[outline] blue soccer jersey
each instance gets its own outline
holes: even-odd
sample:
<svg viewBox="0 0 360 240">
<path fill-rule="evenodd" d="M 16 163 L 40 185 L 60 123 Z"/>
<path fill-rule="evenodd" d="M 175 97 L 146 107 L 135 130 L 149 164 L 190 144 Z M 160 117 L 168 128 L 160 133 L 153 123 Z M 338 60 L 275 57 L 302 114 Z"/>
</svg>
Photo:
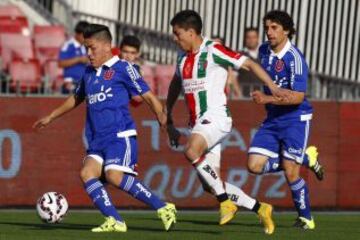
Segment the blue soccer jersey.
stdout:
<svg viewBox="0 0 360 240">
<path fill-rule="evenodd" d="M 129 109 L 129 103 L 131 96 L 137 95 L 141 95 L 149 91 L 149 87 L 135 68 L 129 63 L 115 56 L 95 70 L 91 65 L 87 67 L 80 83 L 75 90 L 75 96 L 86 99 L 87 106 L 86 125 L 86 136 L 90 147 L 96 145 L 104 140 L 121 135 L 124 131 L 128 132 L 127 136 L 136 135 L 135 124 L 131 116 Z"/>
<path fill-rule="evenodd" d="M 301 164 L 303 160 L 308 140 L 312 115 L 312 108 L 310 104 L 305 98 L 302 103 L 295 105 L 286 105 L 288 106 L 268 104 L 266 105 L 267 117 L 253 138 L 249 151 L 250 154 L 259 154 L 267 156 L 271 158 L 276 158 L 280 155 L 284 158 L 296 161 Z M 263 44 L 259 50 L 259 56 L 263 67 L 279 87 L 299 92 L 306 92 L 306 83 L 308 76 L 308 68 L 304 58 L 300 51 L 288 41 L 282 50 L 276 54 L 271 50 L 268 43 Z M 270 90 L 264 86 L 264 92 L 269 95 L 271 94 Z"/>
<path fill-rule="evenodd" d="M 279 53 L 275 53 L 272 51 L 268 42 L 264 43 L 259 49 L 259 56 L 262 66 L 271 77 L 276 84 L 280 87 L 294 91 L 302 92 L 306 92 L 308 75 L 308 67 L 304 57 L 298 49 L 288 41 L 284 47 Z M 266 108 L 268 116 L 268 120 L 274 119 L 287 121 L 292 119 L 299 120 L 303 115 L 307 116 L 312 113 L 312 108 L 306 97 L 301 104 L 297 105 L 286 105 L 288 106 L 268 104 L 267 103 Z M 264 87 L 265 94 L 270 95 L 271 93 L 268 87 Z"/>
<path fill-rule="evenodd" d="M 73 38 L 69 39 L 71 40 L 66 41 L 60 51 L 59 56 L 59 60 L 65 60 L 77 57 L 81 57 L 86 56 L 86 51 L 85 47 L 78 42 Z M 78 63 L 74 65 L 69 67 L 64 68 L 64 81 L 68 82 L 72 82 L 76 85 L 80 80 L 83 74 L 86 67 L 86 63 Z"/>
</svg>

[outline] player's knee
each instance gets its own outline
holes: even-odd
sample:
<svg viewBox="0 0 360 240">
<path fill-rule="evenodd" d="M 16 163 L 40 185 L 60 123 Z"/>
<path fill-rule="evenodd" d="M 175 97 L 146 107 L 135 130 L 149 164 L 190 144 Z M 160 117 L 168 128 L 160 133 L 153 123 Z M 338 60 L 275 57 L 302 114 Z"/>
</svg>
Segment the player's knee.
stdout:
<svg viewBox="0 0 360 240">
<path fill-rule="evenodd" d="M 263 166 L 256 161 L 248 161 L 247 166 L 249 172 L 255 174 L 261 174 L 263 170 Z"/>
<path fill-rule="evenodd" d="M 287 181 L 291 183 L 292 182 L 296 181 L 300 176 L 298 172 L 294 171 L 285 170 L 285 174 Z"/>
<path fill-rule="evenodd" d="M 80 173 L 80 177 L 84 183 L 91 179 L 99 177 L 91 168 L 87 167 L 84 166 L 81 170 Z"/>
<path fill-rule="evenodd" d="M 106 171 L 105 175 L 107 182 L 108 182 L 113 185 L 117 187 L 119 186 L 121 182 L 123 177 L 123 173 L 119 171 L 109 170 L 107 171 Z"/>
<path fill-rule="evenodd" d="M 191 162 L 195 161 L 200 155 L 193 147 L 189 146 L 187 146 L 184 152 L 186 158 Z"/>
</svg>

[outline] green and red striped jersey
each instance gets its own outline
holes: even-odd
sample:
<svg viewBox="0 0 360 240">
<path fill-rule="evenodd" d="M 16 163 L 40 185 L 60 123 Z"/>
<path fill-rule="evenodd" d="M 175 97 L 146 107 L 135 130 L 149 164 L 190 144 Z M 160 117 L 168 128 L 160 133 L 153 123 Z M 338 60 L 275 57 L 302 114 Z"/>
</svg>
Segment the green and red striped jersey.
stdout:
<svg viewBox="0 0 360 240">
<path fill-rule="evenodd" d="M 233 51 L 216 42 L 204 38 L 199 50 L 195 53 L 187 53 L 179 56 L 178 58 L 176 74 L 182 79 L 182 84 L 185 94 L 185 98 L 190 115 L 190 122 L 191 126 L 194 126 L 197 120 L 206 113 L 224 116 L 229 116 L 229 112 L 227 106 L 227 98 L 225 93 L 225 89 L 227 78 L 227 70 L 229 66 L 239 69 L 247 58 L 247 57 L 239 53 Z"/>
</svg>

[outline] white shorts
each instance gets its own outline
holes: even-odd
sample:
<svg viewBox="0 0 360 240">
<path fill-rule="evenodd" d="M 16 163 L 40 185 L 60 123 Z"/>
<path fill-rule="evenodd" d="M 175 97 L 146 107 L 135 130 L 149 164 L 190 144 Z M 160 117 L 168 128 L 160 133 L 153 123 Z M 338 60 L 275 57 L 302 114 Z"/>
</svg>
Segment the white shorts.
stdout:
<svg viewBox="0 0 360 240">
<path fill-rule="evenodd" d="M 209 149 L 213 148 L 216 144 L 220 143 L 230 132 L 232 127 L 232 120 L 230 117 L 226 117 L 213 115 L 207 115 L 205 114 L 204 116 L 197 120 L 197 121 L 191 132 L 192 134 L 196 133 L 202 135 L 205 139 L 206 140 L 208 149 Z"/>
</svg>

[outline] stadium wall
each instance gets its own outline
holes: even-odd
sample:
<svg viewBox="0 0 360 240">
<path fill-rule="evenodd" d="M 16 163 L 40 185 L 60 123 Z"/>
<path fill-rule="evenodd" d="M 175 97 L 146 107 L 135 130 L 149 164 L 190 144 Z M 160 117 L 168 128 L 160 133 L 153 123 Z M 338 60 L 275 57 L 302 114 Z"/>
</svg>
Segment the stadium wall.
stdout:
<svg viewBox="0 0 360 240">
<path fill-rule="evenodd" d="M 92 205 L 90 200 L 85 193 L 80 182 L 79 173 L 85 151 L 86 142 L 83 137 L 84 109 L 83 106 L 66 115 L 61 120 L 57 120 L 48 128 L 36 133 L 31 127 L 34 121 L 61 103 L 64 99 L 46 98 L 0 98 L 1 119 L 0 124 L 0 207 L 21 206 L 33 206 L 40 195 L 47 191 L 57 191 L 65 194 L 71 206 L 88 207 Z M 318 182 L 312 173 L 303 169 L 303 175 L 309 184 L 312 206 L 321 208 L 360 209 L 360 196 L 357 191 L 360 184 L 360 164 L 357 153 L 360 148 L 360 103 L 314 102 L 315 114 L 310 142 L 319 146 L 321 160 L 327 170 L 324 182 Z M 139 149 L 139 168 L 140 178 L 155 192 L 168 201 L 173 201 L 181 208 L 212 208 L 218 206 L 213 197 L 203 191 L 195 173 L 180 152 L 169 147 L 166 134 L 161 132 L 156 121 L 145 105 L 133 109 L 133 115 L 137 122 Z M 222 177 L 242 187 L 246 192 L 263 201 L 268 201 L 280 207 L 292 207 L 291 194 L 282 173 L 265 176 L 254 176 L 248 173 L 246 167 L 246 151 L 250 141 L 265 113 L 262 107 L 247 101 L 234 101 L 229 103 L 234 119 L 234 126 L 232 132 L 225 140 L 223 146 L 223 154 Z M 113 188 L 110 189 L 114 201 L 117 206 L 128 208 L 132 207 L 141 208 L 145 206 Z M 185 142 L 187 115 L 183 102 L 178 102 L 174 119 L 184 134 L 181 140 Z"/>
</svg>

